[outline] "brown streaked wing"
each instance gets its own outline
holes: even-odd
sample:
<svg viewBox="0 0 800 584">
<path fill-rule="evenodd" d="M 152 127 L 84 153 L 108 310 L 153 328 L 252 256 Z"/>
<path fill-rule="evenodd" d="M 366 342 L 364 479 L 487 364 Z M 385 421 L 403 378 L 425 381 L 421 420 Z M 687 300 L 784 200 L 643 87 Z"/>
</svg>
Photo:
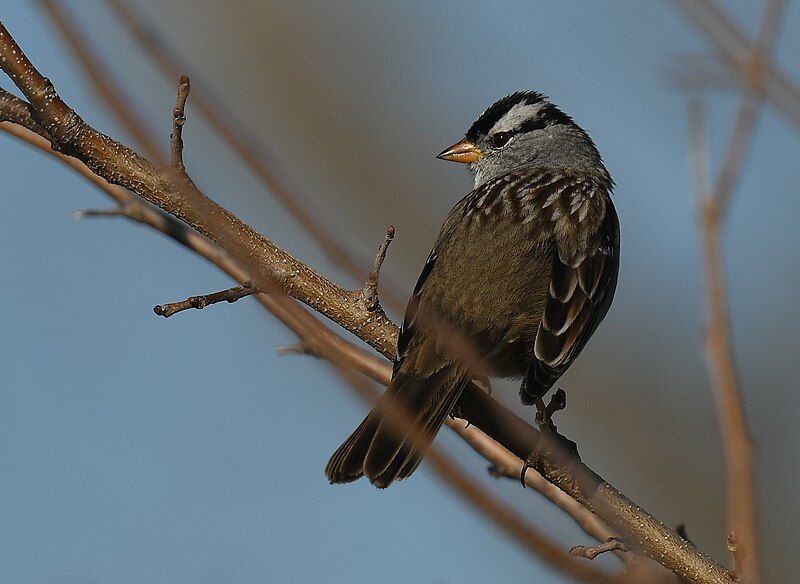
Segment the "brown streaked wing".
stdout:
<svg viewBox="0 0 800 584">
<path fill-rule="evenodd" d="M 550 292 L 537 334 L 534 350 L 535 359 L 531 363 L 524 386 L 523 403 L 532 404 L 546 392 L 564 372 L 578 355 L 609 309 L 616 286 L 619 261 L 619 231 L 617 217 L 612 205 L 608 205 L 605 218 L 599 232 L 601 237 L 592 253 L 587 253 L 583 261 L 574 268 L 564 264 L 555 253 Z"/>
</svg>

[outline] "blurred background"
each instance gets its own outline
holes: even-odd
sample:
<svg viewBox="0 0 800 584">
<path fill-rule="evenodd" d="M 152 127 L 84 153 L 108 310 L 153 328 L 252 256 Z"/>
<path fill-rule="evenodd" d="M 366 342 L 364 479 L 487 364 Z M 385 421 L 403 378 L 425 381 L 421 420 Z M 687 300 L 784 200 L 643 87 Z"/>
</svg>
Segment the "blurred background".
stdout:
<svg viewBox="0 0 800 584">
<path fill-rule="evenodd" d="M 722 453 L 714 404 L 701 350 L 704 318 L 694 203 L 689 176 L 687 94 L 674 77 L 715 52 L 670 2 L 426 2 L 190 1 L 127 0 L 125 4 L 182 60 L 194 83 L 184 135 L 186 168 L 202 190 L 299 258 L 348 288 L 362 284 L 335 265 L 193 110 L 193 96 L 212 91 L 280 167 L 308 210 L 362 261 L 365 276 L 388 224 L 398 230 L 384 267 L 383 282 L 404 297 L 409 294 L 445 214 L 472 186 L 467 169 L 435 160 L 435 154 L 461 137 L 474 119 L 494 100 L 515 90 L 535 89 L 546 93 L 592 135 L 617 183 L 615 201 L 622 223 L 622 267 L 615 305 L 581 357 L 558 384 L 569 392 L 569 407 L 558 416 L 559 429 L 578 443 L 587 464 L 669 526 L 684 523 L 693 542 L 727 564 Z M 251 299 L 159 319 L 152 306 L 231 286 L 226 276 L 164 237 L 123 219 L 72 219 L 74 210 L 112 205 L 101 193 L 50 157 L 0 132 L 0 250 L 0 576 L 8 582 L 353 582 L 565 581 L 486 522 L 422 466 L 412 479 L 381 492 L 364 483 L 330 487 L 322 472 L 329 455 L 367 411 L 329 366 L 310 357 L 275 354 L 295 338 Z M 800 567 L 795 554 L 785 553 L 800 524 L 799 362 L 799 129 L 769 105 L 762 112 L 723 233 L 734 345 L 748 422 L 754 442 L 763 582 L 789 582 Z M 167 152 L 177 79 L 164 78 L 103 0 L 58 2 L 65 7 Z M 38 68 L 53 81 L 62 97 L 95 127 L 135 148 L 136 144 L 104 106 L 41 2 L 5 0 L 0 18 Z M 488 479 L 483 460 L 445 429 L 436 440 L 516 509 L 567 548 L 590 539 L 542 498 L 511 482 Z M 711 166 L 718 168 L 739 98 L 735 87 L 705 91 Z M 800 74 L 800 6 L 787 1 L 774 61 L 796 80 Z M 761 2 L 727 1 L 720 4 L 752 39 L 759 28 Z M 533 413 L 518 404 L 516 383 L 494 383 L 495 396 L 530 419 Z"/>
</svg>

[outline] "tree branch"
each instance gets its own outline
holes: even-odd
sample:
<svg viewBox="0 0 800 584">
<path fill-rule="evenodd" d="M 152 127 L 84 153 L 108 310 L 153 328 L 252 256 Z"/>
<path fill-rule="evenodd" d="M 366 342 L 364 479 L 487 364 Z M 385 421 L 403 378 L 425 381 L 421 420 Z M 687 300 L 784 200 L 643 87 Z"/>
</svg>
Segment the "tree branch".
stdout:
<svg viewBox="0 0 800 584">
<path fill-rule="evenodd" d="M 196 296 L 192 296 L 184 300 L 163 305 L 156 305 L 153 309 L 154 313 L 160 316 L 167 318 L 179 312 L 189 309 L 202 309 L 211 304 L 222 302 L 232 303 L 258 292 L 248 281 L 241 286 L 234 287 L 214 293 Z"/>
<path fill-rule="evenodd" d="M 79 29 L 78 23 L 70 14 L 68 10 L 63 8 L 57 0 L 39 0 L 40 4 L 61 33 L 67 45 L 79 61 L 83 64 L 89 80 L 97 94 L 120 121 L 133 139 L 148 157 L 162 163 L 165 151 L 153 137 L 153 133 L 148 131 L 148 124 L 146 118 L 138 112 L 126 94 L 111 81 L 111 75 L 85 40 L 86 36 Z"/>
<path fill-rule="evenodd" d="M 617 551 L 626 552 L 627 548 L 623 542 L 613 537 L 595 546 L 587 547 L 582 545 L 576 546 L 570 549 L 570 554 L 577 557 L 582 557 L 591 560 L 595 559 L 599 555 L 611 551 Z"/>
<path fill-rule="evenodd" d="M 183 148 L 184 146 L 182 136 L 183 127 L 186 121 L 185 108 L 190 89 L 190 82 L 188 76 L 182 75 L 179 81 L 179 86 L 175 108 L 173 110 L 173 130 L 171 136 L 171 164 L 179 173 L 185 173 L 185 167 L 183 159 Z"/>
</svg>

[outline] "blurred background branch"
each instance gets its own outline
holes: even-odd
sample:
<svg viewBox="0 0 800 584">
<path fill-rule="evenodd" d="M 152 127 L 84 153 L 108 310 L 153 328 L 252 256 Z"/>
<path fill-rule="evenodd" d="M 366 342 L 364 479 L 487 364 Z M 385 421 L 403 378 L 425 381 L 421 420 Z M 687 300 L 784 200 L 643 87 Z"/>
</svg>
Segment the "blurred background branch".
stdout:
<svg viewBox="0 0 800 584">
<path fill-rule="evenodd" d="M 735 533 L 740 561 L 736 562 L 739 575 L 747 582 L 759 582 L 759 547 L 757 535 L 756 502 L 753 486 L 752 442 L 747 426 L 732 346 L 724 271 L 724 254 L 721 238 L 725 218 L 733 192 L 746 160 L 746 154 L 752 142 L 758 113 L 762 105 L 766 86 L 765 71 L 781 77 L 771 61 L 784 8 L 782 0 L 769 0 L 765 4 L 758 36 L 753 42 L 746 41 L 750 48 L 742 55 L 744 41 L 735 26 L 715 4 L 704 0 L 700 2 L 676 2 L 698 26 L 726 51 L 731 69 L 738 69 L 741 83 L 741 95 L 728 142 L 716 180 L 709 186 L 708 153 L 706 109 L 697 97 L 692 98 L 689 111 L 690 151 L 700 236 L 707 319 L 705 350 L 716 403 L 726 462 L 727 524 L 731 533 Z M 791 119 L 800 113 L 800 101 L 782 100 Z M 699 88 L 685 87 L 690 92 Z"/>
</svg>

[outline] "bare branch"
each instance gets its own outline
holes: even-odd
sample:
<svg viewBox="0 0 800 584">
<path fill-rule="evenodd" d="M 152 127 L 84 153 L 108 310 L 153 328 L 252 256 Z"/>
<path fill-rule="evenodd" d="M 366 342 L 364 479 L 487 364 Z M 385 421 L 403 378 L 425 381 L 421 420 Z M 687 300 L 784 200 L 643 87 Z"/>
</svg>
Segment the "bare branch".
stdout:
<svg viewBox="0 0 800 584">
<path fill-rule="evenodd" d="M 301 342 L 291 345 L 282 345 L 277 347 L 275 351 L 280 355 L 285 355 L 294 354 L 311 356 L 317 358 L 322 357 L 311 346 L 301 341 Z"/>
<path fill-rule="evenodd" d="M 78 23 L 67 10 L 62 7 L 58 0 L 38 0 L 41 5 L 49 15 L 78 61 L 82 64 L 97 94 L 122 124 L 133 139 L 142 149 L 148 157 L 160 163 L 164 157 L 164 151 L 153 137 L 152 132 L 147 131 L 148 125 L 146 120 L 136 109 L 125 93 L 115 84 L 112 72 L 103 65 L 97 54 L 87 43 L 88 36 L 81 30 Z"/>
<path fill-rule="evenodd" d="M 158 315 L 167 318 L 179 312 L 189 309 L 202 309 L 209 305 L 225 301 L 225 302 L 232 303 L 258 292 L 249 281 L 240 286 L 234 287 L 221 291 L 209 294 L 190 297 L 184 300 L 163 305 L 156 305 L 152 310 Z"/>
<path fill-rule="evenodd" d="M 387 253 L 388 247 L 394 238 L 395 234 L 395 228 L 389 225 L 383 242 L 379 248 L 372 268 L 368 276 L 364 287 L 361 293 L 362 298 L 366 304 L 368 310 L 376 310 L 380 308 L 380 303 L 377 289 L 378 286 L 380 270 Z"/>
<path fill-rule="evenodd" d="M 186 122 L 185 109 L 186 102 L 190 91 L 190 82 L 188 76 L 182 75 L 179 81 L 179 86 L 175 108 L 173 110 L 173 130 L 171 136 L 171 165 L 181 173 L 185 173 L 185 168 L 183 160 L 183 145 L 182 132 L 183 126 Z"/>
<path fill-rule="evenodd" d="M 619 539 L 612 537 L 596 546 L 588 547 L 581 545 L 575 546 L 570 549 L 569 553 L 573 556 L 585 558 L 591 560 L 595 559 L 599 555 L 611 551 L 619 551 L 624 552 L 628 551 L 626 545 Z"/>
<path fill-rule="evenodd" d="M 740 582 L 743 572 L 743 566 L 746 552 L 741 546 L 735 531 L 730 531 L 727 537 L 727 548 L 731 555 L 734 567 L 730 572 L 732 579 L 736 582 Z"/>
<path fill-rule="evenodd" d="M 681 538 L 689 542 L 693 541 L 689 538 L 687 528 L 685 524 L 681 523 L 681 524 L 676 525 L 675 530 Z"/>
<path fill-rule="evenodd" d="M 34 108 L 28 103 L 12 94 L 4 89 L 0 88 L 0 122 L 5 121 L 9 121 L 19 125 L 48 139 L 51 140 L 49 135 L 39 122 Z"/>
<path fill-rule="evenodd" d="M 120 217 L 130 216 L 129 212 L 121 206 L 107 208 L 89 209 L 73 212 L 73 219 L 82 219 L 90 217 L 111 217 L 122 216 Z"/>
</svg>

